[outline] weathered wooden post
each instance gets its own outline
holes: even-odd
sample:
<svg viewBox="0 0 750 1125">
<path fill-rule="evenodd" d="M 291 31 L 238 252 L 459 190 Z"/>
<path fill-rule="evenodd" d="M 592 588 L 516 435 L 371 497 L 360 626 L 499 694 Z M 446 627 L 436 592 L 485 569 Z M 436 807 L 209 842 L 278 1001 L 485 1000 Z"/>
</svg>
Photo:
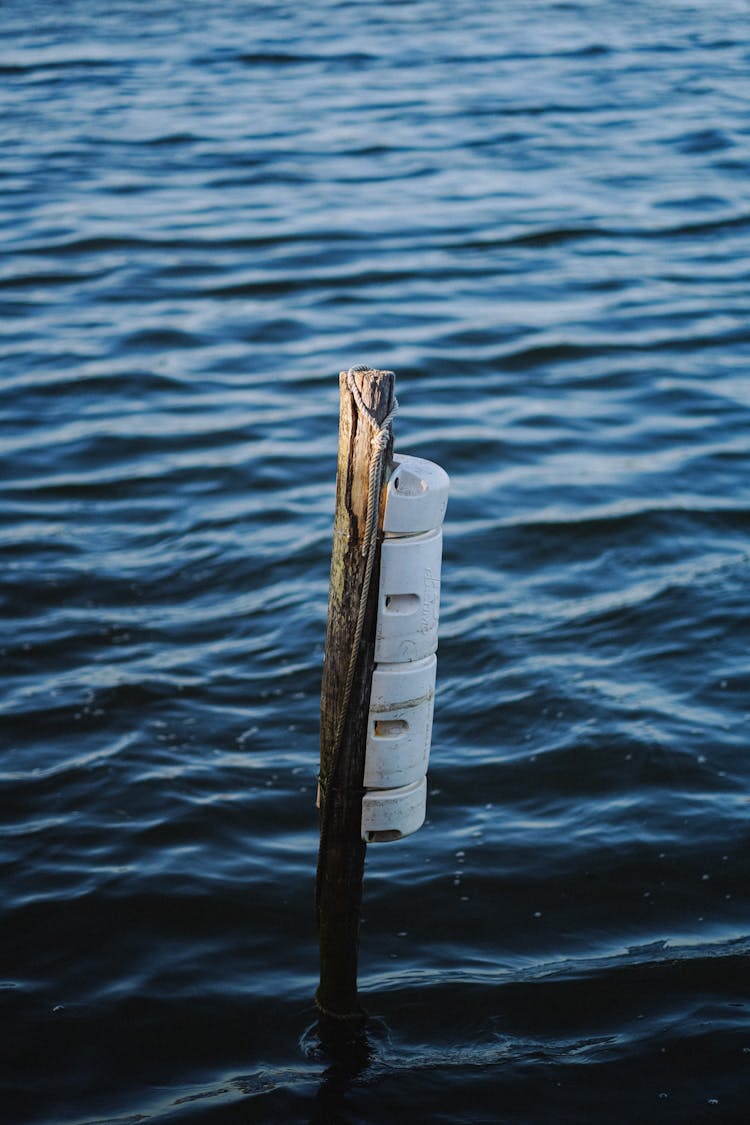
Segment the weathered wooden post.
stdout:
<svg viewBox="0 0 750 1125">
<path fill-rule="evenodd" d="M 392 418 L 396 408 L 394 372 L 356 367 L 340 374 L 340 419 L 336 497 L 325 654 L 321 694 L 320 793 L 320 840 L 316 892 L 316 902 L 320 947 L 320 983 L 315 998 L 321 1017 L 356 1025 L 364 1020 L 357 993 L 357 961 L 365 850 L 361 828 L 365 750 L 373 666 L 382 519 L 386 483 L 392 456 Z"/>
</svg>

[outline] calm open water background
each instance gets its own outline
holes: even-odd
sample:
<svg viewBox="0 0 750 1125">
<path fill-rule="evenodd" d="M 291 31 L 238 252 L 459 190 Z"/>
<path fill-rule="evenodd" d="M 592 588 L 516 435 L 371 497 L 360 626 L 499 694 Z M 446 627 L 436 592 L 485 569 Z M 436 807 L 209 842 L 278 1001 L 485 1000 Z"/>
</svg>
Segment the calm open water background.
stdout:
<svg viewBox="0 0 750 1125">
<path fill-rule="evenodd" d="M 180 3 L 9 2 L 0 5 L 0 272 L 2 511 L 0 960 L 2 1121 L 69 1125 L 96 1122 L 669 1122 L 745 1122 L 750 1087 L 749 594 L 750 562 L 750 4 L 647 2 Z M 360 983 L 372 1021 L 359 1050 L 325 1053 L 315 1038 L 317 946 L 313 915 L 318 711 L 335 475 L 339 369 L 363 361 L 397 371 L 396 448 L 438 461 L 451 473 L 428 825 L 405 843 L 368 849 Z"/>
</svg>

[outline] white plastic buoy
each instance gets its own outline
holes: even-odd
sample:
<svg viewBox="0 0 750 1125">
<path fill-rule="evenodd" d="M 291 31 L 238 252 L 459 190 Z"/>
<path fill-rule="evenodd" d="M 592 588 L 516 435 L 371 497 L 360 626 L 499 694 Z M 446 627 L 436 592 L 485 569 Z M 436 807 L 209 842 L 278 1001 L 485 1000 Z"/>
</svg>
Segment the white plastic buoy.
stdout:
<svg viewBox="0 0 750 1125">
<path fill-rule="evenodd" d="M 364 788 L 389 789 L 410 784 L 426 774 L 430 747 L 436 671 L 436 657 L 431 655 L 423 660 L 407 664 L 386 664 L 375 667 L 372 683 L 364 778 Z"/>
<path fill-rule="evenodd" d="M 436 669 L 442 541 L 441 527 L 447 506 L 449 479 L 442 467 L 420 458 L 395 454 L 396 466 L 387 485 L 374 656 L 376 662 L 372 680 L 364 774 L 365 791 L 362 808 L 362 838 L 369 843 L 400 839 L 421 827 L 426 813 L 426 777 L 431 737 Z"/>
<path fill-rule="evenodd" d="M 442 534 L 439 528 L 421 534 L 384 539 L 382 546 L 379 595 L 375 647 L 375 662 L 400 663 L 418 660 L 436 651 L 437 645 L 442 547 Z"/>
<path fill-rule="evenodd" d="M 396 466 L 388 482 L 383 527 L 384 533 L 413 535 L 440 527 L 443 522 L 448 500 L 449 478 L 445 470 L 436 464 L 421 458 L 398 454 L 394 456 Z"/>
<path fill-rule="evenodd" d="M 362 806 L 362 837 L 366 843 L 384 842 L 397 840 L 417 830 L 424 822 L 426 810 L 426 776 L 408 786 L 385 790 L 369 790 L 364 794 Z"/>
</svg>

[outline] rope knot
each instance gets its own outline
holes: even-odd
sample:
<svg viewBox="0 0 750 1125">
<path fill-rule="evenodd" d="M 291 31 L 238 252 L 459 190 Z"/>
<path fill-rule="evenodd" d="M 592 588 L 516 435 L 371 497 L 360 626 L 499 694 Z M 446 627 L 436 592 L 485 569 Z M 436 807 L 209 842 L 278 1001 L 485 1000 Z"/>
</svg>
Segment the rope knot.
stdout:
<svg viewBox="0 0 750 1125">
<path fill-rule="evenodd" d="M 366 365 L 357 365 L 350 368 L 347 373 L 347 383 L 360 414 L 367 419 L 372 429 L 371 446 L 373 454 L 370 462 L 368 504 L 366 527 L 361 553 L 369 558 L 371 553 L 371 544 L 375 538 L 377 529 L 378 499 L 378 489 L 380 478 L 382 456 L 391 437 L 393 419 L 398 409 L 398 402 L 394 395 L 392 408 L 380 423 L 365 402 L 355 380 L 355 373 L 372 370 Z"/>
<path fill-rule="evenodd" d="M 398 402 L 394 395 L 392 408 L 381 424 L 365 402 L 355 380 L 354 374 L 373 370 L 366 365 L 357 365 L 350 368 L 347 373 L 347 385 L 354 399 L 359 413 L 367 420 L 374 431 L 372 441 L 375 448 L 384 448 L 385 444 L 376 446 L 376 442 L 387 442 L 390 435 L 393 419 L 398 409 Z"/>
</svg>

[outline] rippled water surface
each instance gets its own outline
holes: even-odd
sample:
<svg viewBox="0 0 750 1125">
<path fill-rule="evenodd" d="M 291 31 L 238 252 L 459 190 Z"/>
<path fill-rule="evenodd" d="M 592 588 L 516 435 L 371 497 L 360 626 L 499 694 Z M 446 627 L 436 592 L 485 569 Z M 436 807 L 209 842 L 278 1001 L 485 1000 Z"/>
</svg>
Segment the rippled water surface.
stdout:
<svg viewBox="0 0 750 1125">
<path fill-rule="evenodd" d="M 210 3 L 9 0 L 0 6 L 1 661 L 0 994 L 3 1121 L 55 1125 L 101 1122 L 555 1122 L 744 1122 L 750 1085 L 749 698 L 750 360 L 750 7 L 747 2 L 603 1 Z M 451 474 L 427 826 L 406 842 L 368 849 L 359 981 L 371 1019 L 364 1042 L 339 1053 L 321 1048 L 315 1030 L 317 943 L 312 904 L 318 828 L 314 797 L 338 417 L 338 370 L 363 361 L 397 371 L 396 448 L 438 461 Z"/>
</svg>

